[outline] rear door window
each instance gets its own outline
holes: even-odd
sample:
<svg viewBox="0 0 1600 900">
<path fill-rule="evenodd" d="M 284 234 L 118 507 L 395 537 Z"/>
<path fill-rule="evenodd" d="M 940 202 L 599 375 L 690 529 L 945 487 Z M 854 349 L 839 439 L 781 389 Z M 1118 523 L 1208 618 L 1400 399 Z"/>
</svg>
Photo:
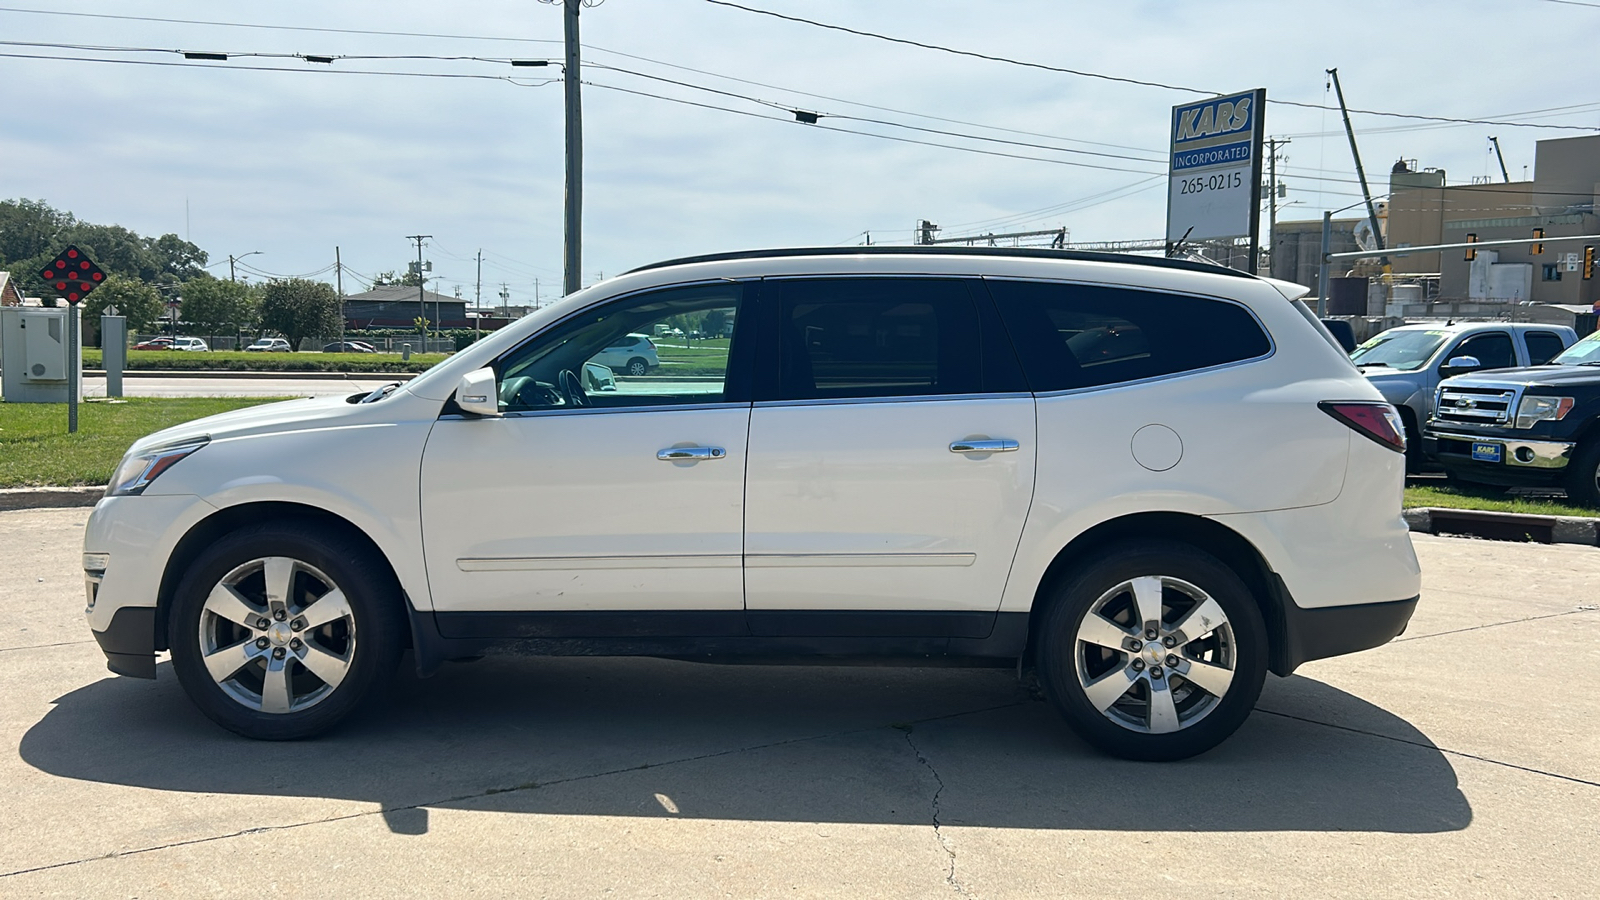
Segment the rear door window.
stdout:
<svg viewBox="0 0 1600 900">
<path fill-rule="evenodd" d="M 980 339 L 977 308 L 966 283 L 954 279 L 885 278 L 832 278 L 768 281 L 776 295 L 779 333 L 777 400 L 831 399 L 968 394 L 980 391 L 981 371 Z"/>
<path fill-rule="evenodd" d="M 1564 349 L 1564 343 L 1559 336 L 1551 332 L 1535 331 L 1525 332 L 1525 339 L 1530 359 L 1529 364 L 1534 366 L 1543 365 Z"/>
<path fill-rule="evenodd" d="M 1240 305 L 1221 300 L 1129 288 L 1041 282 L 986 280 L 1015 346 L 1032 389 L 1041 392 L 1108 385 L 1188 372 L 1265 356 L 1271 352 L 1271 343 L 1253 314 Z"/>
</svg>

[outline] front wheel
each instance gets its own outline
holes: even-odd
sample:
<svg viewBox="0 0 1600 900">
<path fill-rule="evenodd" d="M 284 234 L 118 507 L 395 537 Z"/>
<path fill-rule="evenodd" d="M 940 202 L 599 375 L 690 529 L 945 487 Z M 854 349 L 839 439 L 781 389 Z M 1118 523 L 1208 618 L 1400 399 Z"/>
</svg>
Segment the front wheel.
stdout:
<svg viewBox="0 0 1600 900">
<path fill-rule="evenodd" d="M 404 643 L 399 588 L 387 566 L 369 548 L 342 532 L 313 525 L 277 523 L 248 527 L 226 535 L 201 554 L 180 582 L 169 619 L 169 640 L 175 672 L 190 699 L 216 724 L 250 738 L 280 740 L 309 737 L 330 729 L 382 688 L 395 670 Z"/>
<path fill-rule="evenodd" d="M 1580 447 L 1568 465 L 1564 479 L 1564 486 L 1571 501 L 1576 504 L 1592 508 L 1600 508 L 1600 438 L 1592 438 Z"/>
<path fill-rule="evenodd" d="M 1268 654 L 1265 625 L 1254 599 L 1237 574 L 1210 555 L 1188 545 L 1164 542 L 1140 542 L 1117 547 L 1060 582 L 1040 623 L 1038 670 L 1046 693 L 1074 731 L 1101 751 L 1132 760 L 1177 760 L 1210 750 L 1237 730 L 1253 708 L 1264 683 Z"/>
<path fill-rule="evenodd" d="M 642 376 L 648 373 L 649 366 L 646 360 L 642 358 L 632 358 L 627 365 L 627 373 L 632 376 Z"/>
</svg>

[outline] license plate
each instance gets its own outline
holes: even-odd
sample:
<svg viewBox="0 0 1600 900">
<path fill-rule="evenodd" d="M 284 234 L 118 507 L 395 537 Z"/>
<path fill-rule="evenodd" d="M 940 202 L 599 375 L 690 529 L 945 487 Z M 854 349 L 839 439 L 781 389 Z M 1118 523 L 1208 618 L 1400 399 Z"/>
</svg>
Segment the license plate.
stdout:
<svg viewBox="0 0 1600 900">
<path fill-rule="evenodd" d="M 1471 449 L 1471 458 L 1476 461 L 1481 461 L 1497 463 L 1502 462 L 1503 450 L 1503 445 L 1497 443 L 1479 442 L 1473 442 Z"/>
</svg>

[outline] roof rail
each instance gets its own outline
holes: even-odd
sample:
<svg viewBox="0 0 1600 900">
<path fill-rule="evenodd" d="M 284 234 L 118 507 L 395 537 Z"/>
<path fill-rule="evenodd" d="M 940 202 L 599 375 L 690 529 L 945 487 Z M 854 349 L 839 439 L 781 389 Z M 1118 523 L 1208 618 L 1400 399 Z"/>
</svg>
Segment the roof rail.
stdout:
<svg viewBox="0 0 1600 900">
<path fill-rule="evenodd" d="M 677 258 L 649 264 L 629 270 L 626 274 L 673 266 L 722 261 L 812 256 L 913 255 L 956 256 L 978 256 L 1065 260 L 1140 265 L 1249 278 L 1256 276 L 1215 263 L 1203 263 L 1187 260 L 1116 253 L 1036 248 L 1018 248 L 910 245 L 876 245 L 852 247 L 777 248 L 705 254 Z"/>
</svg>

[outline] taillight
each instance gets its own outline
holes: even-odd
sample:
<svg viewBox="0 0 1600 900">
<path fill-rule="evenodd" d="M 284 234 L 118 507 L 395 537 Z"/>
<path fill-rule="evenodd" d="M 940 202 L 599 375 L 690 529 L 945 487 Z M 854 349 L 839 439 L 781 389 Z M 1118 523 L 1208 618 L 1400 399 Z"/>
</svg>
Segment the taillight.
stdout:
<svg viewBox="0 0 1600 900">
<path fill-rule="evenodd" d="M 652 349 L 656 349 L 656 346 L 650 338 L 646 338 L 645 343 Z"/>
<path fill-rule="evenodd" d="M 1397 452 L 1405 452 L 1406 444 L 1403 422 L 1395 408 L 1388 403 L 1323 401 L 1318 404 L 1322 410 L 1364 436 Z"/>
</svg>

